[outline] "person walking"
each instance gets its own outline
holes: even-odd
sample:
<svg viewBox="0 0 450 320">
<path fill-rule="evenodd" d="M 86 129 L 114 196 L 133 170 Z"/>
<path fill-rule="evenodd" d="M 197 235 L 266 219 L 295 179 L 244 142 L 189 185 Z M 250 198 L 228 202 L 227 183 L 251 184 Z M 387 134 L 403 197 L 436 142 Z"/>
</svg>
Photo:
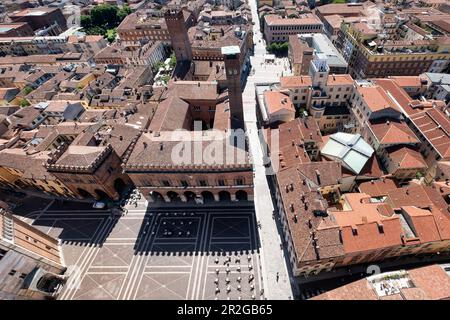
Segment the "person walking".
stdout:
<svg viewBox="0 0 450 320">
<path fill-rule="evenodd" d="M 276 276 L 276 280 L 278 283 L 279 279 L 279 272 L 277 272 Z"/>
</svg>

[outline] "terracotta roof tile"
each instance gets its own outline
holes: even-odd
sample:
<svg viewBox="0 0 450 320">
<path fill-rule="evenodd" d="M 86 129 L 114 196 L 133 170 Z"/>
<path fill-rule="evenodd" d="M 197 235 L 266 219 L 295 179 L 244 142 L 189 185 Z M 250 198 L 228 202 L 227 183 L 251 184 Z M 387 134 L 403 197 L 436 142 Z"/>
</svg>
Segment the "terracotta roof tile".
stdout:
<svg viewBox="0 0 450 320">
<path fill-rule="evenodd" d="M 380 144 L 392 145 L 395 144 L 416 144 L 420 143 L 420 141 L 408 126 L 406 123 L 389 120 L 390 121 L 377 122 L 369 123 L 369 127 Z"/>
</svg>

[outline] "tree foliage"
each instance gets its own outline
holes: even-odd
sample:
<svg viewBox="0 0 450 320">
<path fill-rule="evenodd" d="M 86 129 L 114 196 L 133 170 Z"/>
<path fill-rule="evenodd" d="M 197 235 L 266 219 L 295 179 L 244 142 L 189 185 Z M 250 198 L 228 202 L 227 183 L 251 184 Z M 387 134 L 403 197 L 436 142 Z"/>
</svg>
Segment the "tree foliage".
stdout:
<svg viewBox="0 0 450 320">
<path fill-rule="evenodd" d="M 107 29 L 117 27 L 118 16 L 117 18 L 118 8 L 119 7 L 107 4 L 106 4 L 102 4 L 96 6 L 92 9 L 90 14 L 93 26 L 97 26 L 102 27 Z"/>
<path fill-rule="evenodd" d="M 23 90 L 24 95 L 26 95 L 30 94 L 33 90 L 34 89 L 28 86 L 25 86 Z"/>
<path fill-rule="evenodd" d="M 23 98 L 19 101 L 20 108 L 21 107 L 25 107 L 30 106 L 30 105 L 29 101 Z"/>
<path fill-rule="evenodd" d="M 119 23 L 124 20 L 124 18 L 128 15 L 132 13 L 132 11 L 130 7 L 128 6 L 124 6 L 118 10 L 117 15 L 117 19 Z"/>
<path fill-rule="evenodd" d="M 103 35 L 109 42 L 113 42 L 115 39 L 117 34 L 116 31 L 117 26 L 121 23 L 126 16 L 132 12 L 130 7 L 125 5 L 120 8 L 116 6 L 108 4 L 102 4 L 96 6 L 91 10 L 90 15 L 85 15 L 81 16 L 81 25 L 86 33 L 89 35 Z"/>
<path fill-rule="evenodd" d="M 280 43 L 274 42 L 267 46 L 267 50 L 272 53 L 277 54 L 284 54 L 288 52 L 289 45 L 288 42 L 284 42 Z"/>
<path fill-rule="evenodd" d="M 112 28 L 114 29 L 108 29 L 106 33 L 106 37 L 107 39 L 110 43 L 114 41 L 116 37 L 117 33 L 117 32 L 116 28 Z"/>
<path fill-rule="evenodd" d="M 80 23 L 82 28 L 90 28 L 92 26 L 92 22 L 91 17 L 90 15 L 81 15 L 80 19 Z"/>
<path fill-rule="evenodd" d="M 172 54 L 170 57 L 169 67 L 170 66 L 172 68 L 174 68 L 176 64 L 176 58 L 175 54 Z"/>
</svg>

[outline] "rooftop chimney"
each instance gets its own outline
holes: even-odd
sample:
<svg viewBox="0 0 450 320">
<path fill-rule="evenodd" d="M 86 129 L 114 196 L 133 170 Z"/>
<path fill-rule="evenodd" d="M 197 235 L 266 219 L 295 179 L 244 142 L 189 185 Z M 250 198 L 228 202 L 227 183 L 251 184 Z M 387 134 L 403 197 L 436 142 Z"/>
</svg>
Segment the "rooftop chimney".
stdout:
<svg viewBox="0 0 450 320">
<path fill-rule="evenodd" d="M 321 185 L 321 178 L 319 170 L 317 170 L 315 171 L 316 175 L 318 184 Z"/>
</svg>

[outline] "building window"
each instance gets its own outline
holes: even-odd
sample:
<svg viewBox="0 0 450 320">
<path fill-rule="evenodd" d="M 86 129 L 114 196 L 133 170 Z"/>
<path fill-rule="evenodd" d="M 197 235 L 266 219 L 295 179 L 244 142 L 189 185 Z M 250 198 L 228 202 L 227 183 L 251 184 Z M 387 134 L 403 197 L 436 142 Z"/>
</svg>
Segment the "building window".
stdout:
<svg viewBox="0 0 450 320">
<path fill-rule="evenodd" d="M 6 255 L 7 251 L 0 249 L 0 260 Z"/>
<path fill-rule="evenodd" d="M 244 185 L 244 183 L 243 179 L 236 179 L 236 185 L 237 185 L 239 186 Z"/>
<path fill-rule="evenodd" d="M 207 182 L 204 180 L 199 180 L 200 187 L 201 186 L 207 186 Z"/>
<path fill-rule="evenodd" d="M 221 186 L 225 186 L 225 181 L 223 179 L 219 179 L 218 181 L 218 185 Z"/>
</svg>

